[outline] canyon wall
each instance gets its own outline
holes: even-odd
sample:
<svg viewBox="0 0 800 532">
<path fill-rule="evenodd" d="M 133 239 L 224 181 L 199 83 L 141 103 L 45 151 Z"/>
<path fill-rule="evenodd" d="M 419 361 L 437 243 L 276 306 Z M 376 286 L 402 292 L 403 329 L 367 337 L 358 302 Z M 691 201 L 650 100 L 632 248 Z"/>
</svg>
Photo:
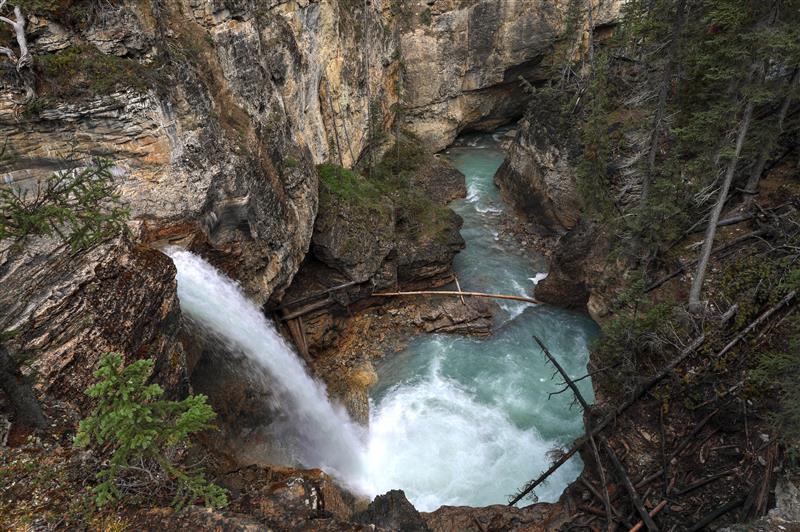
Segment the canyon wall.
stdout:
<svg viewBox="0 0 800 532">
<path fill-rule="evenodd" d="M 408 3 L 410 22 L 403 28 L 400 45 L 405 67 L 403 82 L 404 124 L 436 150 L 445 149 L 462 130 L 490 130 L 519 118 L 526 108 L 528 97 L 520 82 L 520 76 L 532 83 L 543 81 L 548 76 L 546 66 L 565 23 L 566 0 L 449 0 L 427 1 L 416 0 Z M 618 20 L 620 0 L 593 1 L 595 26 L 604 26 Z"/>
<path fill-rule="evenodd" d="M 390 33 L 384 30 L 384 11 L 372 3 L 364 17 L 337 2 L 185 1 L 175 2 L 120 2 L 101 7 L 84 21 L 69 23 L 71 12 L 29 16 L 30 43 L 36 67 L 48 77 L 38 81 L 39 98 L 31 104 L 20 106 L 21 91 L 9 71 L 0 96 L 0 135 L 7 139 L 12 162 L 4 181 L 29 185 L 58 168 L 84 165 L 73 154 L 110 157 L 114 162 L 114 172 L 134 218 L 145 220 L 157 237 L 195 235 L 211 248 L 227 272 L 243 282 L 248 294 L 261 302 L 288 285 L 308 249 L 317 208 L 318 188 L 314 164 L 330 159 L 350 166 L 361 154 L 368 139 L 367 115 L 371 100 L 376 115 L 394 102 L 389 81 L 397 67 Z"/>
</svg>

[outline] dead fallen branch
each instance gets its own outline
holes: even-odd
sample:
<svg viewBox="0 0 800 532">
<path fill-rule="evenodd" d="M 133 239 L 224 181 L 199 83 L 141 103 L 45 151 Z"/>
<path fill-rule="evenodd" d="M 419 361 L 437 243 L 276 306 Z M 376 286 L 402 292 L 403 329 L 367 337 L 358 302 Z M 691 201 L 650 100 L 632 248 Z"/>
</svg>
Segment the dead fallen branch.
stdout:
<svg viewBox="0 0 800 532">
<path fill-rule="evenodd" d="M 717 227 L 721 227 L 730 225 L 734 225 L 742 222 L 750 220 L 754 218 L 753 214 L 748 213 L 743 215 L 736 216 L 722 220 L 717 223 Z M 705 231 L 707 228 L 707 223 L 702 225 L 695 227 L 691 229 L 690 233 L 699 233 Z"/>
<path fill-rule="evenodd" d="M 645 508 L 642 501 L 624 467 L 613 450 L 605 439 L 600 439 L 601 444 L 609 458 L 625 488 L 630 498 L 632 503 L 639 514 L 641 519 L 650 531 L 658 531 L 659 529 Z"/>
<path fill-rule="evenodd" d="M 510 499 L 509 505 L 514 505 L 531 492 L 580 450 L 588 440 L 589 436 L 595 436 L 637 401 L 643 395 L 657 384 L 673 371 L 675 367 L 696 351 L 705 340 L 706 335 L 702 334 L 694 340 L 678 355 L 662 368 L 660 372 L 641 384 L 631 397 L 616 408 L 614 412 L 605 418 L 592 429 L 590 433 L 576 441 L 573 446 L 536 479 L 527 484 L 520 492 Z"/>
<path fill-rule="evenodd" d="M 774 314 L 776 312 L 793 301 L 796 295 L 796 291 L 793 291 L 788 294 L 778 303 L 760 315 L 757 319 L 752 322 L 735 337 L 719 352 L 715 356 L 715 358 L 719 358 L 723 356 L 728 352 L 739 342 L 752 331 Z"/>
<path fill-rule="evenodd" d="M 684 495 L 702 487 L 712 482 L 734 473 L 737 469 L 732 469 L 721 473 L 715 474 L 690 484 L 683 488 L 675 492 L 676 497 Z"/>
<path fill-rule="evenodd" d="M 587 427 L 589 434 L 589 441 L 596 463 L 603 488 L 602 497 L 602 501 L 604 505 L 609 530 L 615 529 L 614 516 L 614 512 L 610 502 L 605 473 L 594 436 L 591 430 L 591 420 L 590 406 L 583 397 L 576 385 L 559 363 L 552 355 L 544 344 L 535 334 L 533 338 L 542 350 L 549 361 L 557 370 L 561 375 L 565 383 L 570 387 L 579 403 L 585 412 L 590 414 L 587 418 Z"/>
<path fill-rule="evenodd" d="M 498 294 L 493 294 L 477 292 L 453 291 L 408 291 L 406 292 L 393 292 L 373 293 L 372 296 L 377 297 L 390 297 L 413 296 L 441 296 L 470 297 L 475 297 L 519 301 L 534 304 L 543 304 L 532 297 Z"/>
<path fill-rule="evenodd" d="M 667 501 L 663 500 L 652 510 L 649 512 L 649 516 L 652 518 L 663 510 L 667 506 Z M 643 528 L 645 524 L 643 521 L 640 521 L 630 529 L 629 532 L 637 532 Z"/>
<path fill-rule="evenodd" d="M 670 280 L 680 275 L 693 266 L 699 261 L 693 260 L 688 263 L 679 267 L 679 268 L 666 276 L 653 283 L 644 290 L 644 293 L 648 293 L 658 288 Z M 740 243 L 766 234 L 766 230 L 760 229 L 741 236 L 723 245 L 712 251 L 712 255 L 725 251 L 739 244 Z"/>
<path fill-rule="evenodd" d="M 744 503 L 745 498 L 739 498 L 724 505 L 718 508 L 707 515 L 688 529 L 688 532 L 695 532 L 704 528 L 723 515 L 739 507 Z"/>
</svg>

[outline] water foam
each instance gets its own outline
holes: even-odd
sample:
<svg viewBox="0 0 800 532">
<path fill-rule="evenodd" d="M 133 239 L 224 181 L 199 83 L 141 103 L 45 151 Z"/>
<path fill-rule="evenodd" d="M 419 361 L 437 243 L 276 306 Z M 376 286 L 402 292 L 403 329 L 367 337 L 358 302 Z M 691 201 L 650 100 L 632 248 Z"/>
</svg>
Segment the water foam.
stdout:
<svg viewBox="0 0 800 532">
<path fill-rule="evenodd" d="M 200 257 L 179 248 L 170 248 L 164 251 L 172 258 L 177 270 L 178 295 L 182 312 L 206 332 L 212 334 L 231 352 L 243 355 L 269 375 L 270 388 L 279 410 L 286 417 L 274 423 L 273 431 L 299 466 L 322 468 L 353 491 L 362 494 L 374 495 L 374 489 L 365 482 L 366 475 L 364 459 L 364 429 L 351 421 L 343 408 L 330 402 L 323 385 L 309 376 L 299 358 L 278 334 L 256 305 L 249 301 L 235 282 L 223 275 Z"/>
</svg>

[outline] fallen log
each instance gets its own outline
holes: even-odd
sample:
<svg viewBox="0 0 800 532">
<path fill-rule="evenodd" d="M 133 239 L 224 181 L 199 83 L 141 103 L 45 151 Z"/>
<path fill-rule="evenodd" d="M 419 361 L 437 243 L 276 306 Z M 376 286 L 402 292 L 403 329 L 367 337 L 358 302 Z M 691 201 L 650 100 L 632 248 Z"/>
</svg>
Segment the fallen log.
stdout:
<svg viewBox="0 0 800 532">
<path fill-rule="evenodd" d="M 788 294 L 778 303 L 760 315 L 757 319 L 752 322 L 726 345 L 722 350 L 715 355 L 715 358 L 719 358 L 723 356 L 748 334 L 775 313 L 794 299 L 797 293 L 796 291 L 793 291 Z"/>
<path fill-rule="evenodd" d="M 676 270 L 664 277 L 653 283 L 644 290 L 644 293 L 648 293 L 658 288 L 667 282 L 683 273 L 688 269 L 694 266 L 698 261 L 695 259 L 686 264 L 681 266 Z M 712 251 L 712 255 L 722 252 L 742 242 L 762 235 L 766 233 L 766 231 L 761 229 L 741 236 L 723 245 Z"/>
<path fill-rule="evenodd" d="M 719 227 L 738 224 L 739 223 L 750 220 L 754 218 L 753 214 L 748 213 L 743 215 L 733 217 L 721 220 L 717 223 L 717 227 Z M 699 233 L 705 231 L 707 227 L 707 223 L 702 225 L 695 227 L 691 229 L 690 233 Z"/>
<path fill-rule="evenodd" d="M 289 321 L 319 309 L 324 308 L 334 303 L 334 302 L 329 296 L 329 298 L 312 303 L 306 306 L 299 309 L 295 310 L 280 317 L 280 321 Z"/>
<path fill-rule="evenodd" d="M 292 306 L 312 301 L 324 296 L 343 289 L 360 284 L 360 282 L 352 281 L 313 293 L 309 295 L 296 300 L 283 303 L 276 307 L 267 309 L 268 311 L 275 312 L 286 308 Z"/>
<path fill-rule="evenodd" d="M 678 355 L 665 365 L 659 373 L 649 379 L 636 390 L 629 399 L 616 408 L 614 412 L 605 418 L 591 430 L 590 434 L 578 439 L 569 450 L 564 453 L 556 462 L 536 479 L 532 481 L 527 485 L 516 495 L 510 499 L 509 506 L 514 505 L 531 492 L 579 451 L 588 440 L 588 435 L 595 436 L 637 401 L 643 395 L 657 384 L 673 371 L 676 366 L 696 351 L 705 340 L 705 335 L 701 334 Z"/>
<path fill-rule="evenodd" d="M 452 291 L 432 291 L 418 291 L 396 292 L 391 292 L 373 293 L 372 296 L 377 297 L 423 296 L 444 296 L 467 297 L 477 297 L 494 299 L 511 300 L 535 304 L 543 304 L 532 297 L 498 294 L 493 294 L 478 292 Z"/>
</svg>

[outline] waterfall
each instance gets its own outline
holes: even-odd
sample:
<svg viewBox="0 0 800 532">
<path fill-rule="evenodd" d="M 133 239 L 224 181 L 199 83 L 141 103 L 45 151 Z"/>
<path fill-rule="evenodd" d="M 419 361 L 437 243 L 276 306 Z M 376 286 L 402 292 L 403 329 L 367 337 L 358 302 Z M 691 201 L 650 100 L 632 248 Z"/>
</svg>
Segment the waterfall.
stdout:
<svg viewBox="0 0 800 532">
<path fill-rule="evenodd" d="M 371 493 L 365 482 L 366 474 L 364 463 L 364 429 L 352 422 L 343 407 L 330 403 L 324 386 L 310 376 L 297 356 L 266 319 L 258 307 L 248 300 L 235 282 L 222 274 L 201 258 L 183 249 L 172 247 L 164 251 L 175 263 L 177 271 L 177 290 L 183 314 L 191 320 L 205 333 L 214 336 L 230 353 L 245 356 L 256 370 L 265 370 L 269 379 L 270 389 L 285 419 L 278 420 L 274 431 L 291 454 L 292 459 L 304 467 L 323 469 L 356 493 L 365 494 Z"/>
</svg>

